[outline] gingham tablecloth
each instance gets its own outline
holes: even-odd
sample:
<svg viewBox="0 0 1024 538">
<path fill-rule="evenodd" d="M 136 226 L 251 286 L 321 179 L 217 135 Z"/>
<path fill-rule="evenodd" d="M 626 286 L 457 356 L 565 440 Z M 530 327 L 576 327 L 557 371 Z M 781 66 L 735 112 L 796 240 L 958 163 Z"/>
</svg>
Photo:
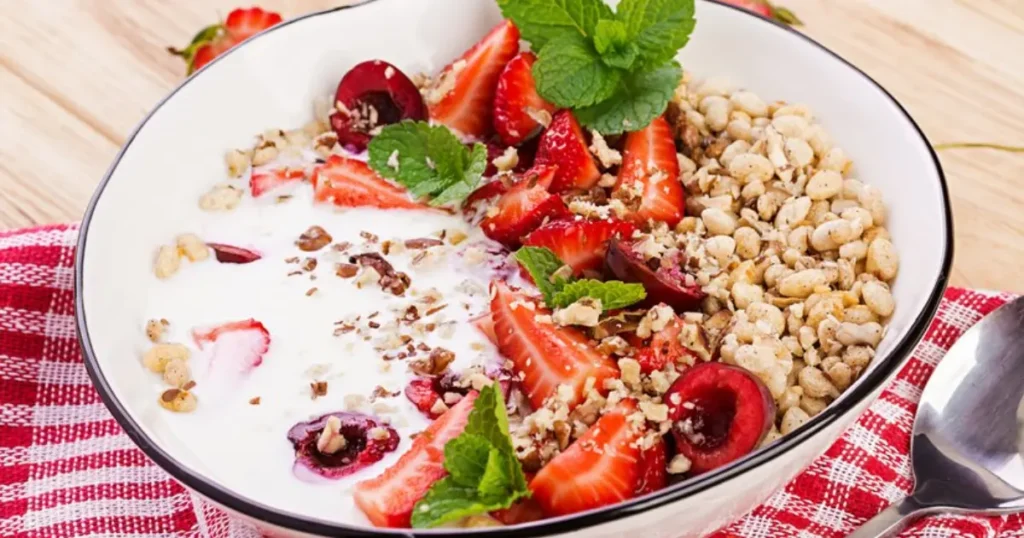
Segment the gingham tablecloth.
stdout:
<svg viewBox="0 0 1024 538">
<path fill-rule="evenodd" d="M 73 306 L 73 260 L 77 229 L 73 224 L 0 233 L 0 538 L 118 537 L 123 538 L 244 538 L 260 536 L 253 528 L 232 518 L 188 492 L 143 455 L 110 416 L 89 381 L 76 341 Z M 928 333 L 896 380 L 843 437 L 792 482 L 751 513 L 714 536 L 749 538 L 840 538 L 909 490 L 911 483 L 908 455 L 909 436 L 917 401 L 932 370 L 957 337 L 986 314 L 1010 299 L 1011 295 L 950 288 Z M 909 537 L 1024 537 L 1024 517 L 933 516 L 920 521 L 902 535 Z"/>
</svg>

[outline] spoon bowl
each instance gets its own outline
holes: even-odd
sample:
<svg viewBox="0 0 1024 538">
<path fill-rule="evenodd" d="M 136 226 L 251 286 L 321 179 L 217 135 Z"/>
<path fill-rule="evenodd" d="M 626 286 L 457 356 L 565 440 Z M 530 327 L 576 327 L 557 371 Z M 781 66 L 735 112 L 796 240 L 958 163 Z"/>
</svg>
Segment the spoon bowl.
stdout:
<svg viewBox="0 0 1024 538">
<path fill-rule="evenodd" d="M 1024 298 L 1019 298 L 995 311 L 966 332 L 954 345 L 936 368 L 922 395 L 911 441 L 911 456 L 916 488 L 910 496 L 892 505 L 848 537 L 863 538 L 893 536 L 922 514 L 940 512 L 980 512 L 993 515 L 1024 511 L 1024 382 Z"/>
</svg>

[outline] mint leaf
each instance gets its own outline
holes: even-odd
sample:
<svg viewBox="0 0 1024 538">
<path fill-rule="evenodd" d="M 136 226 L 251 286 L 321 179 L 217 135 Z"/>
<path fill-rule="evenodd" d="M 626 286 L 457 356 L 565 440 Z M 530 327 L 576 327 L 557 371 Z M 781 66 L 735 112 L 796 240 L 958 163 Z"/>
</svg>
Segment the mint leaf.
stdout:
<svg viewBox="0 0 1024 538">
<path fill-rule="evenodd" d="M 576 109 L 575 116 L 582 124 L 603 134 L 620 134 L 624 132 L 638 130 L 646 126 L 657 117 L 664 113 L 682 76 L 681 68 L 677 63 L 671 62 L 655 70 L 634 74 L 624 80 L 622 85 L 612 98 L 592 106 Z"/>
<path fill-rule="evenodd" d="M 377 173 L 406 187 L 413 196 L 418 198 L 430 196 L 432 205 L 443 205 L 463 199 L 474 189 L 481 177 L 486 166 L 486 148 L 481 144 L 477 144 L 470 150 L 445 126 L 431 126 L 424 122 L 404 121 L 384 127 L 369 143 L 369 164 Z"/>
<path fill-rule="evenodd" d="M 537 60 L 533 67 L 533 72 L 539 94 L 552 103 L 563 108 L 585 107 L 604 101 L 614 94 L 622 78 L 622 72 L 605 64 L 591 42 L 579 33 L 566 33 L 552 40 L 539 52 Z"/>
<path fill-rule="evenodd" d="M 444 465 L 451 477 L 457 484 L 468 487 L 476 487 L 484 476 L 487 470 L 487 465 L 489 454 L 492 449 L 490 443 L 481 436 L 465 433 L 447 442 L 444 448 Z"/>
<path fill-rule="evenodd" d="M 467 487 L 459 485 L 449 476 L 433 484 L 424 497 L 414 507 L 411 519 L 411 527 L 416 528 L 422 528 L 433 527 L 458 520 L 468 516 L 479 514 L 507 507 L 495 502 L 487 502 L 481 498 L 476 488 Z"/>
<path fill-rule="evenodd" d="M 504 400 L 498 382 L 481 390 L 470 412 L 464 432 L 444 445 L 444 466 L 449 475 L 431 486 L 430 491 L 413 507 L 412 524 L 413 528 L 432 527 L 473 515 L 509 507 L 518 500 L 530 494 L 522 469 L 513 451 Z"/>
<path fill-rule="evenodd" d="M 600 20 L 595 28 L 594 39 L 595 48 L 600 55 L 603 62 L 608 66 L 627 70 L 632 66 L 639 54 L 639 49 L 634 43 L 630 42 L 625 24 L 617 20 Z"/>
<path fill-rule="evenodd" d="M 527 271 L 542 294 L 546 303 L 550 303 L 552 296 L 560 289 L 562 282 L 551 282 L 551 276 L 565 264 L 549 249 L 542 247 L 521 247 L 514 255 L 516 259 Z"/>
<path fill-rule="evenodd" d="M 613 17 L 611 9 L 601 0 L 498 0 L 498 5 L 504 17 L 513 21 L 519 30 L 523 39 L 530 42 L 534 51 L 539 51 L 550 41 L 566 33 L 575 33 L 586 36 L 591 35 L 599 19 L 609 19 Z"/>
<path fill-rule="evenodd" d="M 624 22 L 630 38 L 639 48 L 642 66 L 649 68 L 661 65 L 675 58 L 679 50 L 685 46 L 695 25 L 693 0 L 622 0 L 618 7 L 617 18 Z"/>
<path fill-rule="evenodd" d="M 642 284 L 626 283 L 619 281 L 601 281 L 590 279 L 584 279 L 568 283 L 553 296 L 551 307 L 564 308 L 585 297 L 601 300 L 602 309 L 606 311 L 627 307 L 646 298 L 646 292 Z"/>
</svg>

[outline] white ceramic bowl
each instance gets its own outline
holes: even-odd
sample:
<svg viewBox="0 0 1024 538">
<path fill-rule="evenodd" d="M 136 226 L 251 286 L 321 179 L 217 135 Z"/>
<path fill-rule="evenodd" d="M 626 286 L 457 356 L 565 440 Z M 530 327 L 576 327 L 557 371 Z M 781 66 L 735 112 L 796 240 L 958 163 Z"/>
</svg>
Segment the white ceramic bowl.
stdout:
<svg viewBox="0 0 1024 538">
<path fill-rule="evenodd" d="M 85 215 L 78 250 L 76 282 L 78 327 L 87 366 L 107 406 L 132 438 L 159 465 L 192 490 L 279 536 L 316 536 L 443 535 L 446 531 L 423 532 L 370 530 L 300 517 L 242 497 L 197 470 L 181 441 L 146 426 L 142 414 L 153 407 L 143 371 L 131 357 L 137 356 L 134 332 L 141 323 L 154 248 L 201 216 L 195 199 L 221 176 L 224 149 L 245 145 L 253 134 L 270 127 L 300 125 L 311 118 L 313 98 L 330 94 L 342 74 L 359 61 L 382 57 L 408 72 L 435 72 L 482 36 L 500 17 L 493 0 L 371 0 L 294 19 L 250 39 L 189 78 L 153 109 L 128 140 L 99 187 Z M 764 97 L 808 104 L 856 165 L 855 176 L 880 188 L 889 207 L 888 226 L 903 263 L 894 290 L 898 307 L 870 370 L 831 406 L 791 435 L 730 465 L 656 493 L 607 508 L 515 528 L 487 530 L 493 536 L 550 536 L 586 528 L 591 537 L 703 535 L 732 520 L 763 500 L 826 449 L 865 408 L 904 361 L 924 333 L 945 287 L 952 257 L 950 205 L 940 165 L 924 135 L 894 98 L 861 71 L 801 34 L 726 5 L 699 0 L 697 28 L 679 60 L 699 76 L 724 76 Z"/>
</svg>

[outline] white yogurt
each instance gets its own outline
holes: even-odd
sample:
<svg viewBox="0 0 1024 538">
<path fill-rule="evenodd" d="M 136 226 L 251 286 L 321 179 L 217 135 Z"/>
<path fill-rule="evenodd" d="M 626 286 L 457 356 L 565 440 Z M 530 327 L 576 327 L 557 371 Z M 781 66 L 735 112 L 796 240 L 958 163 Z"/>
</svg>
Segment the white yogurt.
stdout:
<svg viewBox="0 0 1024 538">
<path fill-rule="evenodd" d="M 460 217 L 439 212 L 361 208 L 344 210 L 313 202 L 312 187 L 304 183 L 292 189 L 293 198 L 278 204 L 273 193 L 254 200 L 247 197 L 239 207 L 192 228 L 204 241 L 230 244 L 259 251 L 264 257 L 253 264 L 220 264 L 212 258 L 198 263 L 183 262 L 180 272 L 165 281 L 155 281 L 149 292 L 147 318 L 166 318 L 171 324 L 165 340 L 189 345 L 199 407 L 191 414 L 147 413 L 147 426 L 182 440 L 212 479 L 253 500 L 301 515 L 348 523 L 369 525 L 351 498 L 353 484 L 379 474 L 411 446 L 410 435 L 423 430 L 429 422 L 402 394 L 369 404 L 369 397 L 377 385 L 400 393 L 413 376 L 405 361 L 384 361 L 372 342 L 353 332 L 335 336 L 336 322 L 357 315 L 381 312 L 374 320 L 384 325 L 397 317 L 390 309 L 407 305 L 432 287 L 439 291 L 448 307 L 424 321 L 453 323 L 450 338 L 441 328 L 417 340 L 455 352 L 454 372 L 474 364 L 491 364 L 500 359 L 494 346 L 467 321 L 487 309 L 489 280 L 509 275 L 493 268 L 506 262 L 498 247 Z M 295 424 L 332 411 L 346 411 L 345 396 L 362 395 L 368 399 L 359 411 L 388 419 L 401 436 L 399 448 L 374 465 L 339 480 L 309 483 L 293 475 L 294 451 L 285 434 Z M 364 251 L 362 231 L 373 233 L 383 241 L 429 237 L 442 229 L 459 229 L 469 237 L 457 246 L 445 245 L 443 255 L 426 267 L 411 266 L 418 249 L 384 256 L 399 271 L 407 272 L 413 282 L 405 297 L 395 297 L 373 284 L 358 290 L 355 278 L 344 279 L 335 275 L 335 263 L 349 260 L 329 247 L 311 253 L 303 252 L 293 243 L 311 225 L 322 226 L 336 242 L 351 241 L 350 255 Z M 210 379 L 205 372 L 210 350 L 198 350 L 189 333 L 193 328 L 252 318 L 264 323 L 272 340 L 261 365 L 246 376 L 228 380 Z M 310 273 L 288 276 L 301 268 L 285 259 L 315 256 L 319 265 Z M 491 249 L 483 264 L 468 263 L 464 256 L 468 248 Z M 310 382 L 328 381 L 328 395 L 312 400 Z M 152 374 L 155 395 L 165 388 L 157 376 Z M 380 244 L 366 246 L 366 251 L 380 252 Z M 257 396 L 260 405 L 249 404 Z"/>
</svg>

